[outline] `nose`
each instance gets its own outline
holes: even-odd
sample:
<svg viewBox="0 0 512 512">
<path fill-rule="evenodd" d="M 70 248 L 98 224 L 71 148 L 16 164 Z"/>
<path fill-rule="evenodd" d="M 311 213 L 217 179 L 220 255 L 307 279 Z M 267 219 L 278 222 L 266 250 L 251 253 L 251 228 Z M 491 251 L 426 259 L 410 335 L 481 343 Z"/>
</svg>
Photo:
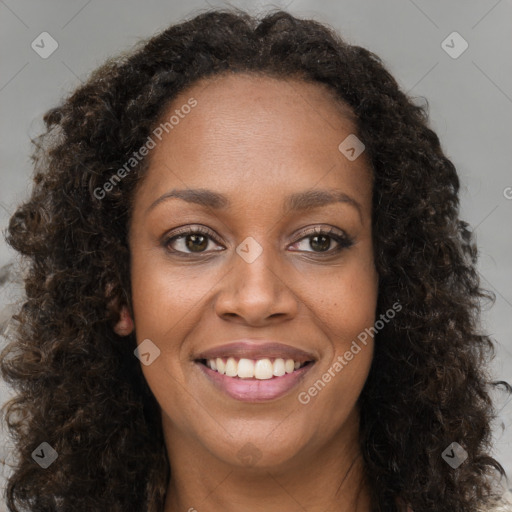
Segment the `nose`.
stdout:
<svg viewBox="0 0 512 512">
<path fill-rule="evenodd" d="M 253 261 L 245 259 L 235 252 L 230 263 L 232 267 L 220 283 L 221 288 L 217 294 L 215 306 L 216 312 L 221 318 L 253 326 L 262 326 L 271 323 L 289 320 L 295 317 L 299 308 L 298 298 L 291 287 L 294 278 L 286 272 L 276 256 L 271 250 L 264 249 Z"/>
</svg>

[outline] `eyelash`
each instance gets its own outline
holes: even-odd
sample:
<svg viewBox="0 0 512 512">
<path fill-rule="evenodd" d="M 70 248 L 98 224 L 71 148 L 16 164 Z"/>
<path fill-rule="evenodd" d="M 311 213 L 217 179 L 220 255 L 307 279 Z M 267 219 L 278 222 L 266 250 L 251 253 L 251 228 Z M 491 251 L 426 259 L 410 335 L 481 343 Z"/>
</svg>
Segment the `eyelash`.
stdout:
<svg viewBox="0 0 512 512">
<path fill-rule="evenodd" d="M 331 256 L 340 252 L 352 246 L 354 242 L 352 238 L 345 234 L 340 234 L 333 228 L 326 229 L 317 227 L 312 229 L 305 229 L 299 233 L 299 237 L 291 245 L 295 244 L 305 238 L 311 238 L 318 235 L 323 235 L 334 240 L 338 243 L 338 247 L 324 252 L 308 251 L 319 256 Z M 198 234 L 208 237 L 216 243 L 220 245 L 214 233 L 210 229 L 199 226 L 195 228 L 186 228 L 175 233 L 171 236 L 165 237 L 162 244 L 170 253 L 190 256 L 195 255 L 203 255 L 208 253 L 206 251 L 197 253 L 180 251 L 169 249 L 169 245 L 175 240 L 186 237 L 188 235 Z M 305 251 L 296 251 L 300 253 Z"/>
</svg>

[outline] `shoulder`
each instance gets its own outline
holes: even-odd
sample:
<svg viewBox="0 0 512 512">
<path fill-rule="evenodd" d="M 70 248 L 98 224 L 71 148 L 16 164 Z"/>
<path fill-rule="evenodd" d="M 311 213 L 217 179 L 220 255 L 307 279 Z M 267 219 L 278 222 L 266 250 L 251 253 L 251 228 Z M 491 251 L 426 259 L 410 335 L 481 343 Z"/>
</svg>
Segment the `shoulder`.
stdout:
<svg viewBox="0 0 512 512">
<path fill-rule="evenodd" d="M 511 490 L 507 490 L 500 496 L 495 498 L 490 505 L 488 505 L 484 508 L 479 508 L 476 512 L 512 512 L 512 494 Z M 413 510 L 409 507 L 406 508 L 407 512 L 413 512 Z"/>
</svg>

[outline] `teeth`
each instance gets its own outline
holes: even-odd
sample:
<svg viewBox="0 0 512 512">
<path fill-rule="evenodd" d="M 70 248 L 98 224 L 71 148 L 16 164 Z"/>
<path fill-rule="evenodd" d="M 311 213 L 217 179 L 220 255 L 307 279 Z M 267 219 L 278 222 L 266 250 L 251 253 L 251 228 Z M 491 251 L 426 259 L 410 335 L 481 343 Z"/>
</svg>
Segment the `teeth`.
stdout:
<svg viewBox="0 0 512 512">
<path fill-rule="evenodd" d="M 236 361 L 233 357 L 229 357 L 226 363 L 225 372 L 226 376 L 233 377 L 237 376 L 238 365 Z"/>
<path fill-rule="evenodd" d="M 291 359 L 287 359 L 285 362 L 285 369 L 286 373 L 292 373 L 294 370 L 294 361 Z"/>
<path fill-rule="evenodd" d="M 225 364 L 223 360 L 224 359 L 218 358 L 215 361 L 215 363 L 216 369 L 219 373 L 224 374 L 225 374 Z M 209 360 L 207 361 L 211 363 L 214 360 Z M 210 363 L 210 367 L 210 368 L 215 369 L 215 368 L 212 367 Z"/>
<path fill-rule="evenodd" d="M 238 377 L 243 379 L 254 378 L 261 380 L 267 380 L 274 377 L 279 377 L 298 369 L 302 367 L 305 363 L 298 362 L 291 359 L 276 358 L 274 361 L 268 358 L 254 360 L 243 358 L 237 359 L 230 356 L 227 360 L 222 358 L 210 359 L 206 362 L 207 366 L 213 370 L 231 377 Z"/>
<path fill-rule="evenodd" d="M 256 361 L 256 363 L 254 366 L 254 378 L 262 380 L 271 379 L 273 376 L 273 366 L 272 362 L 268 359 L 261 359 Z"/>
<path fill-rule="evenodd" d="M 254 377 L 255 371 L 255 365 L 253 361 L 249 359 L 241 358 L 238 363 L 238 368 L 237 375 L 241 378 L 250 378 Z"/>
<path fill-rule="evenodd" d="M 285 368 L 285 363 L 284 359 L 280 358 L 279 358 L 274 361 L 273 368 L 273 375 L 276 376 L 282 376 L 286 373 Z"/>
</svg>

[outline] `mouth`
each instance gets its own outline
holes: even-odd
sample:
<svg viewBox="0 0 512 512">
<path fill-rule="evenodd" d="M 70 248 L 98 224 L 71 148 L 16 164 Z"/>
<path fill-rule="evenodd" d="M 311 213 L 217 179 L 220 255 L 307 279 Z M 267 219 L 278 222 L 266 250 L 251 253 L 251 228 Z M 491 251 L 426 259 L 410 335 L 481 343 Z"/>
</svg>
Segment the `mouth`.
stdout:
<svg viewBox="0 0 512 512">
<path fill-rule="evenodd" d="M 287 394 L 302 381 L 318 359 L 317 355 L 287 344 L 274 341 L 257 339 L 244 339 L 209 349 L 196 355 L 193 359 L 195 366 L 216 390 L 236 400 L 248 402 L 258 402 L 274 400 Z"/>
</svg>

